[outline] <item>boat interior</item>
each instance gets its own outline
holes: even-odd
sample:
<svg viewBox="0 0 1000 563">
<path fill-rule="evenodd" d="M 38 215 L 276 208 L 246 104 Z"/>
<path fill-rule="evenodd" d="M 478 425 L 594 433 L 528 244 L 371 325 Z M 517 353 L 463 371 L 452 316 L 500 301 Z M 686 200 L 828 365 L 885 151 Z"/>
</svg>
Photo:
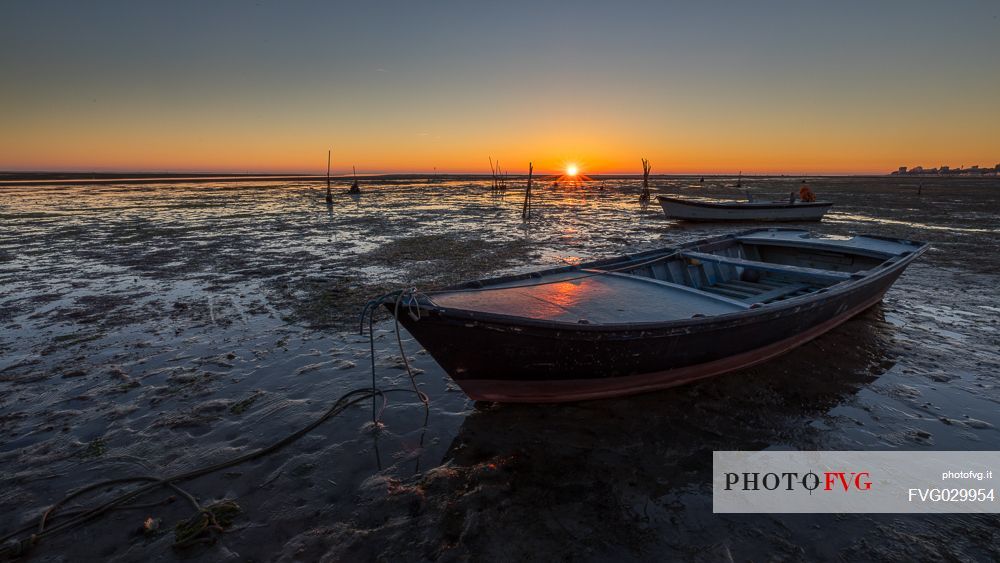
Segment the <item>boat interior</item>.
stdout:
<svg viewBox="0 0 1000 563">
<path fill-rule="evenodd" d="M 867 237 L 828 239 L 811 238 L 805 231 L 772 230 L 752 233 L 695 247 L 667 250 L 659 255 L 644 255 L 614 262 L 602 262 L 496 283 L 486 283 L 480 287 L 433 294 L 430 298 L 434 306 L 562 322 L 589 324 L 612 324 L 665 321 L 721 315 L 761 307 L 823 291 L 834 285 L 863 277 L 868 273 L 902 258 L 918 249 L 912 243 Z"/>
</svg>

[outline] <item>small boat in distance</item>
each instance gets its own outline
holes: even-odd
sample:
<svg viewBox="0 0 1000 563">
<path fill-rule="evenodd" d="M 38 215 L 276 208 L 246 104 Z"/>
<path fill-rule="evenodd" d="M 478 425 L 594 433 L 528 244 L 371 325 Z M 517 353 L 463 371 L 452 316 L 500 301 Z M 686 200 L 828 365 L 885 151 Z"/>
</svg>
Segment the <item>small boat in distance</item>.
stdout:
<svg viewBox="0 0 1000 563">
<path fill-rule="evenodd" d="M 661 389 L 728 372 L 768 360 L 826 332 L 878 302 L 907 266 L 929 248 L 925 243 L 872 236 L 820 237 L 801 230 L 761 229 L 715 237 L 678 246 L 526 274 L 475 281 L 439 291 L 404 294 L 398 303 L 386 305 L 470 398 L 500 402 L 564 402 L 620 396 Z"/>
<path fill-rule="evenodd" d="M 657 198 L 667 218 L 689 221 L 701 221 L 705 222 L 724 221 L 820 221 L 833 203 L 826 201 L 807 202 L 799 201 L 771 201 L 765 202 L 694 199 L 663 196 L 659 194 Z"/>
</svg>

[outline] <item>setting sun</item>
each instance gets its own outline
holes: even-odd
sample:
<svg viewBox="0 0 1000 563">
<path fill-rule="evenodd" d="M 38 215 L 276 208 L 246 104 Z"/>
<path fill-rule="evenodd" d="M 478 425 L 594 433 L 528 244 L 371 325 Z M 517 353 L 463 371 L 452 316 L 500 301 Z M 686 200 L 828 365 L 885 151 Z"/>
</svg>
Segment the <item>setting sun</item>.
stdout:
<svg viewBox="0 0 1000 563">
<path fill-rule="evenodd" d="M 576 176 L 578 172 L 578 168 L 575 164 L 571 164 L 567 166 L 566 170 L 566 174 L 569 176 Z"/>
</svg>

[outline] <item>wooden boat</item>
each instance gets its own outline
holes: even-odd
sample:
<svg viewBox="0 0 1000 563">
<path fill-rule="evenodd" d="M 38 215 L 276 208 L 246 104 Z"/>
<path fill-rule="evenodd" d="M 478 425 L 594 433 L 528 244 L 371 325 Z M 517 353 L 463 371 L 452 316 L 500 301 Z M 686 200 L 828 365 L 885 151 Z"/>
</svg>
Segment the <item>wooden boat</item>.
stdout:
<svg viewBox="0 0 1000 563">
<path fill-rule="evenodd" d="M 667 217 L 687 221 L 820 221 L 832 204 L 827 201 L 805 202 L 800 201 L 790 202 L 786 201 L 756 202 L 712 200 L 701 200 L 661 196 L 656 196 Z"/>
<path fill-rule="evenodd" d="M 924 243 L 871 236 L 820 237 L 799 229 L 762 229 L 715 237 L 679 246 L 515 276 L 481 280 L 438 291 L 405 295 L 398 308 L 398 319 L 472 399 L 502 402 L 561 402 L 620 396 L 670 387 L 763 362 L 820 335 L 880 301 L 903 270 L 929 247 Z"/>
</svg>

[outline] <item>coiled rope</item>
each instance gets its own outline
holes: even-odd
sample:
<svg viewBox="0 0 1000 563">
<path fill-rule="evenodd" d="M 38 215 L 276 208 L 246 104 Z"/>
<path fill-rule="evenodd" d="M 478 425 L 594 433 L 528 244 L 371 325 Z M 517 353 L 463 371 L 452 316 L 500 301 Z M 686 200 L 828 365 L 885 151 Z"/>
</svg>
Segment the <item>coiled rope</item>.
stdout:
<svg viewBox="0 0 1000 563">
<path fill-rule="evenodd" d="M 168 487 L 187 499 L 195 508 L 198 513 L 183 525 L 188 532 L 187 537 L 178 537 L 174 547 L 183 547 L 206 541 L 213 541 L 212 537 L 205 538 L 202 532 L 220 532 L 222 528 L 216 518 L 218 514 L 231 510 L 235 503 L 225 501 L 203 508 L 193 496 L 180 488 L 177 484 L 269 455 L 285 447 L 306 435 L 328 420 L 340 414 L 350 406 L 370 398 L 381 397 L 383 411 L 388 401 L 387 395 L 391 393 L 413 393 L 410 389 L 395 388 L 391 389 L 359 388 L 346 393 L 337 399 L 326 412 L 306 426 L 268 446 L 225 461 L 165 477 L 139 476 L 111 479 L 88 485 L 67 495 L 47 509 L 38 519 L 37 524 L 30 524 L 3 536 L 0 541 L 5 543 L 0 549 L 0 558 L 6 559 L 22 556 L 44 539 L 82 525 L 112 510 L 136 509 L 152 505 L 129 505 L 129 501 L 164 487 Z M 146 484 L 125 492 L 93 508 L 73 510 L 62 514 L 57 513 L 59 508 L 69 501 L 88 492 L 110 486 L 146 481 Z M 33 528 L 37 528 L 33 533 L 20 539 L 11 539 Z M 47 525 L 58 516 L 65 519 L 55 524 Z M 424 402 L 427 396 L 417 391 L 418 396 Z"/>
</svg>

